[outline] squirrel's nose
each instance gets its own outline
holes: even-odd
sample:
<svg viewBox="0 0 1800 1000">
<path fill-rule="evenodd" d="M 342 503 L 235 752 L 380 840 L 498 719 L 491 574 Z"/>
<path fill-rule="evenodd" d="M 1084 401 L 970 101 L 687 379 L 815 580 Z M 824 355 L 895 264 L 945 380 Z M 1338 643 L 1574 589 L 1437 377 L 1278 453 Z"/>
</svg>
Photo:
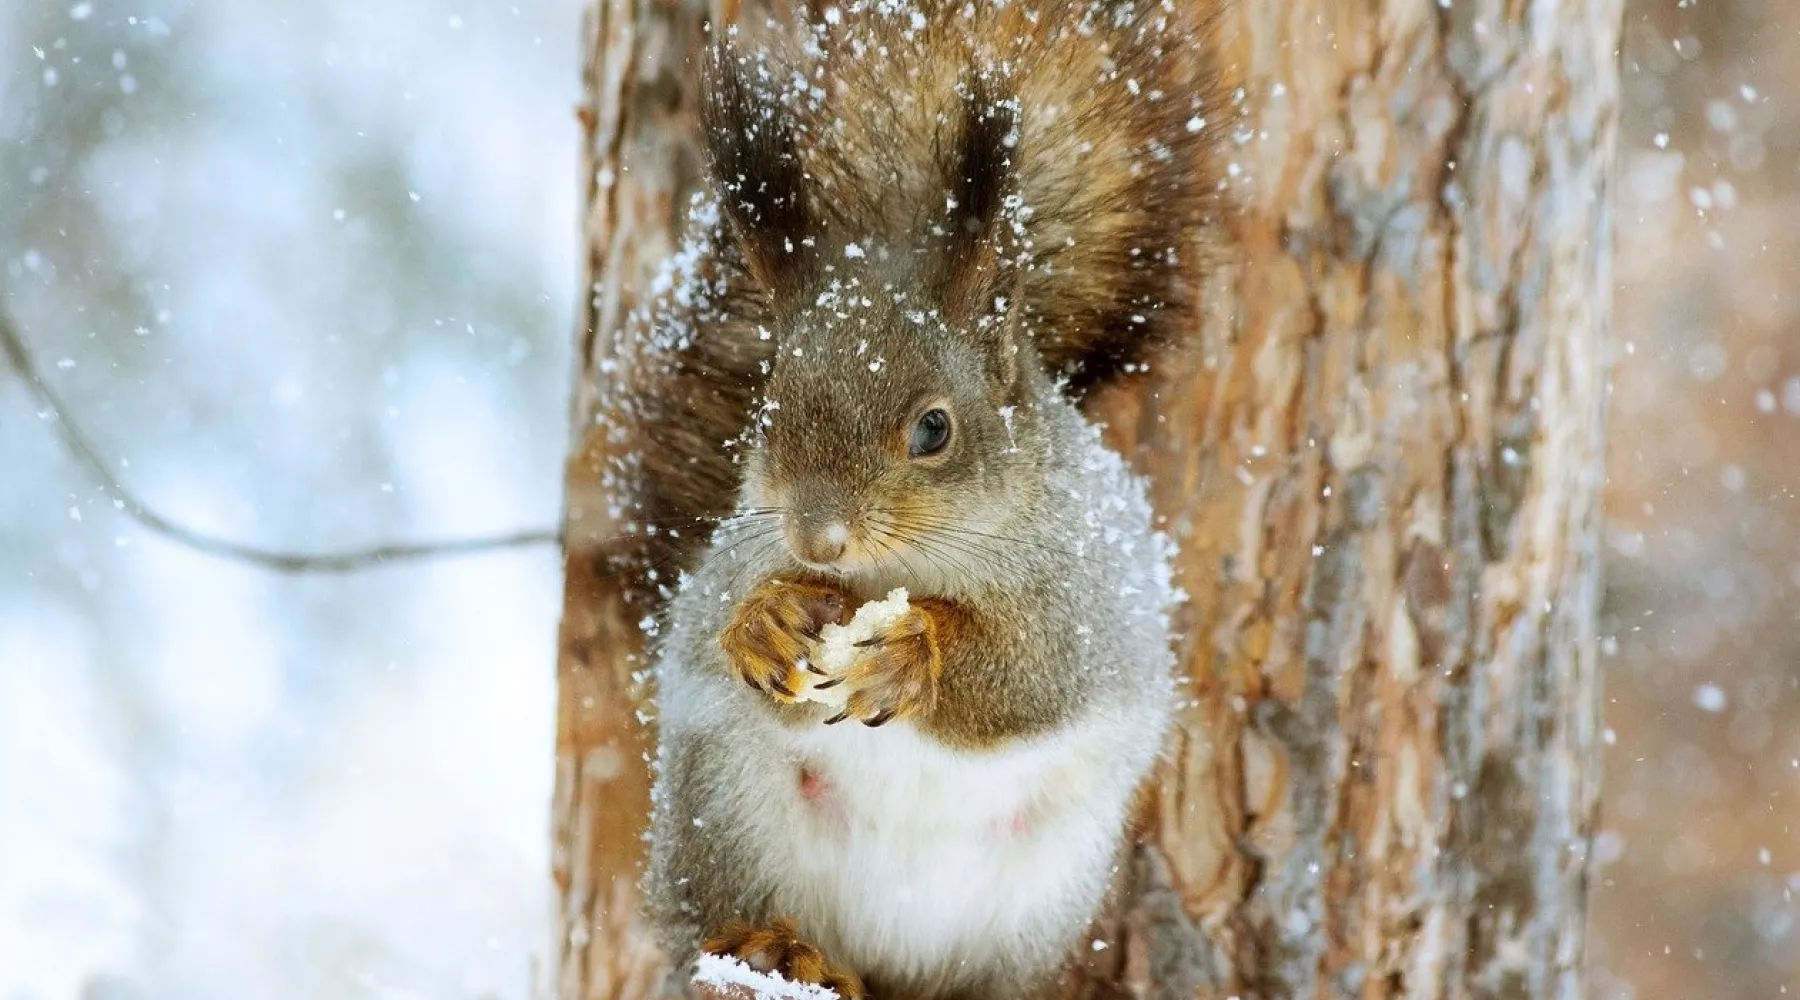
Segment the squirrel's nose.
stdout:
<svg viewBox="0 0 1800 1000">
<path fill-rule="evenodd" d="M 788 521 L 788 538 L 795 555 L 804 562 L 819 565 L 827 565 L 835 562 L 843 556 L 848 547 L 850 535 L 848 526 L 840 518 L 808 513 L 804 513 Z"/>
</svg>

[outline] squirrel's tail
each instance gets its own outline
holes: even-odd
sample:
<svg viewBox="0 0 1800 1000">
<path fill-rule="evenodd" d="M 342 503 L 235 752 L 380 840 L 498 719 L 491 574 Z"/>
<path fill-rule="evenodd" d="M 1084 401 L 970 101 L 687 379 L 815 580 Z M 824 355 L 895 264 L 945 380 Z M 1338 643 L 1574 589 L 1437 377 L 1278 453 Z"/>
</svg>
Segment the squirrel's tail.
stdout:
<svg viewBox="0 0 1800 1000">
<path fill-rule="evenodd" d="M 779 56 L 722 52 L 713 69 L 705 118 L 709 152 L 727 213 L 755 277 L 778 303 L 785 290 L 807 287 L 808 248 L 823 234 L 876 238 L 940 257 L 943 293 L 999 297 L 1023 307 L 1024 322 L 1046 365 L 1077 393 L 1139 369 L 1160 348 L 1194 335 L 1206 249 L 1222 208 L 1222 160 L 1232 110 L 1220 67 L 1212 4 L 1197 0 L 846 0 L 836 7 L 815 0 L 795 46 Z"/>
</svg>

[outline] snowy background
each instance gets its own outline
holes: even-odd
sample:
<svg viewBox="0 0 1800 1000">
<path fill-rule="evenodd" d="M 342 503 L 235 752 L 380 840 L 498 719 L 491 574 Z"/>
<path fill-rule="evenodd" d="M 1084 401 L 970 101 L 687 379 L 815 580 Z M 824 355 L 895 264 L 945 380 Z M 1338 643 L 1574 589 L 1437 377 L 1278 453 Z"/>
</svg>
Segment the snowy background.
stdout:
<svg viewBox="0 0 1800 1000">
<path fill-rule="evenodd" d="M 460 4 L 432 0 L 4 0 L 0 15 L 0 303 L 127 485 L 180 522 L 234 539 L 301 551 L 554 525 L 558 514 L 574 267 L 578 1 Z M 16 376 L 0 370 L 0 999 L 523 998 L 545 934 L 554 649 L 560 582 L 554 551 L 538 549 L 335 577 L 285 578 L 180 549 L 118 514 L 56 443 Z"/>
<path fill-rule="evenodd" d="M 577 0 L 471 4 L 434 0 L 5 0 L 0 3 L 0 304 L 129 487 L 184 524 L 246 542 L 304 551 L 545 527 L 557 518 L 574 284 Z M 558 564 L 546 548 L 394 567 L 348 576 L 282 577 L 198 554 L 151 535 L 118 512 L 62 449 L 16 376 L 0 370 L 0 1000 L 524 999 L 544 931 Z M 1595 914 L 1595 997 L 1729 999 L 1800 994 L 1800 369 L 1800 4 L 1779 0 L 1635 0 L 1629 13 L 1619 335 L 1608 530 L 1608 783 Z"/>
</svg>

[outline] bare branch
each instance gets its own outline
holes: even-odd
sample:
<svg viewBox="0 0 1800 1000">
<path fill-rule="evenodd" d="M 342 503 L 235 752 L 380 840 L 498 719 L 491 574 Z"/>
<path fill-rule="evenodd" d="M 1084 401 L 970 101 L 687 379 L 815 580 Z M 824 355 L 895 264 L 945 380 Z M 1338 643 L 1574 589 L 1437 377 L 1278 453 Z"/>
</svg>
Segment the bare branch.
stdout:
<svg viewBox="0 0 1800 1000">
<path fill-rule="evenodd" d="M 120 482 L 90 437 L 71 418 L 69 409 L 38 371 L 10 316 L 0 309 L 0 345 L 10 366 L 22 377 L 29 391 L 52 416 L 54 431 L 66 449 L 124 512 L 150 531 L 189 549 L 284 574 L 322 573 L 338 574 L 355 572 L 397 562 L 478 554 L 501 550 L 561 543 L 561 532 L 553 529 L 523 530 L 505 534 L 426 542 L 385 544 L 336 552 L 302 553 L 268 549 L 213 536 L 176 523 L 148 506 Z"/>
</svg>

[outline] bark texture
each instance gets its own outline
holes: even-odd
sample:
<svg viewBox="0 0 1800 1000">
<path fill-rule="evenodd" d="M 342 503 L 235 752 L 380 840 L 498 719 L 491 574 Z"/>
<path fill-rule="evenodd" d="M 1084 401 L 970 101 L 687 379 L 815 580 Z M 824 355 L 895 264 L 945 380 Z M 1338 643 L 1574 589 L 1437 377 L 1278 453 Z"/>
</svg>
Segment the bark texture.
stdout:
<svg viewBox="0 0 1800 1000">
<path fill-rule="evenodd" d="M 565 514 L 565 604 L 559 640 L 557 737 L 552 829 L 554 900 L 549 967 L 539 975 L 538 994 L 563 1000 L 649 997 L 660 987 L 666 965 L 639 913 L 638 873 L 643 863 L 654 739 L 643 715 L 643 608 L 632 580 L 618 570 L 617 529 L 600 460 L 630 417 L 609 389 L 628 378 L 633 355 L 623 338 L 656 265 L 677 246 L 677 222 L 702 169 L 692 139 L 696 127 L 695 72 L 709 5 L 691 0 L 601 0 L 584 17 L 584 102 L 578 113 L 584 132 L 581 178 L 586 190 L 584 296 L 577 312 L 576 381 L 573 396 L 574 449 L 567 471 Z"/>
<path fill-rule="evenodd" d="M 1245 0 L 1225 20 L 1250 109 L 1238 162 L 1243 204 L 1193 357 L 1153 384 L 1097 402 L 1115 441 L 1148 475 L 1182 549 L 1181 578 L 1190 596 L 1183 649 L 1194 694 L 1160 779 L 1151 835 L 1134 863 L 1135 898 L 1089 969 L 1097 996 L 1417 997 L 1580 997 L 1587 863 L 1598 779 L 1597 523 L 1609 311 L 1619 0 Z M 555 810 L 557 923 L 548 992 L 564 1000 L 637 999 L 653 991 L 660 961 L 634 916 L 651 741 L 638 704 L 642 613 L 606 560 L 606 486 L 593 472 L 615 422 L 606 387 L 618 383 L 622 323 L 657 260 L 669 251 L 697 165 L 691 144 L 695 52 L 706 3 L 611 0 L 588 23 L 589 304 L 580 331 Z"/>
</svg>

